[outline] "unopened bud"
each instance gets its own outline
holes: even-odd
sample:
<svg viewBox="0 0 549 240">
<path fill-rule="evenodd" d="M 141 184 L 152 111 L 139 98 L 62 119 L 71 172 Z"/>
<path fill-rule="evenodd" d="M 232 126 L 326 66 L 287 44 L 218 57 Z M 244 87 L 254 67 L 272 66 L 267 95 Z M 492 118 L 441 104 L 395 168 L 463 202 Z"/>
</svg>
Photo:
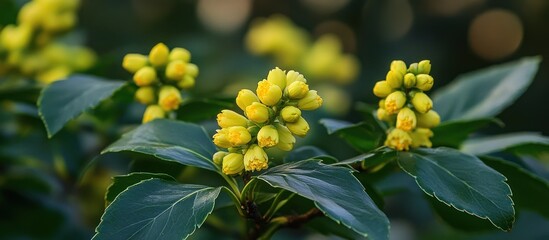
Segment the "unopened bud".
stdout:
<svg viewBox="0 0 549 240">
<path fill-rule="evenodd" d="M 288 151 L 292 150 L 296 141 L 295 137 L 292 134 L 288 128 L 280 124 L 277 123 L 274 125 L 278 131 L 279 141 L 277 145 L 278 148 L 284 151 Z"/>
<path fill-rule="evenodd" d="M 222 165 L 222 172 L 227 175 L 231 175 L 240 174 L 244 169 L 244 159 L 243 161 L 244 156 L 242 154 L 238 153 L 229 153 L 223 158 Z"/>
<path fill-rule="evenodd" d="M 268 81 L 276 85 L 281 89 L 284 89 L 286 86 L 286 73 L 282 70 L 280 68 L 276 67 L 275 69 L 270 70 L 267 77 L 267 81 Z"/>
<path fill-rule="evenodd" d="M 180 91 L 176 88 L 172 86 L 163 86 L 160 91 L 159 96 L 159 100 L 158 104 L 166 111 L 170 111 L 178 109 L 180 104 L 182 103 L 182 99 Z"/>
<path fill-rule="evenodd" d="M 416 84 L 416 76 L 412 73 L 407 73 L 404 77 L 404 84 L 405 88 L 409 89 L 410 88 L 414 87 Z"/>
<path fill-rule="evenodd" d="M 286 87 L 293 83 L 293 82 L 298 81 L 302 82 L 307 83 L 307 82 L 303 75 L 298 72 L 291 70 L 286 74 Z"/>
<path fill-rule="evenodd" d="M 417 92 L 413 97 L 411 101 L 413 106 L 414 106 L 414 109 L 420 113 L 426 113 L 430 110 L 431 110 L 433 105 L 432 101 L 425 93 L 421 92 Z"/>
<path fill-rule="evenodd" d="M 151 67 L 147 66 L 145 66 L 140 69 L 134 74 L 133 79 L 136 85 L 141 87 L 144 86 L 148 86 L 157 81 L 157 74 L 155 69 Z"/>
<path fill-rule="evenodd" d="M 267 122 L 270 118 L 270 112 L 268 107 L 258 102 L 253 102 L 253 103 L 245 108 L 245 113 L 248 118 L 252 121 L 258 123 L 263 123 Z"/>
<path fill-rule="evenodd" d="M 139 103 L 147 105 L 151 104 L 155 102 L 155 92 L 153 87 L 147 86 L 149 87 L 140 87 L 135 93 L 135 98 Z"/>
<path fill-rule="evenodd" d="M 233 111 L 229 110 L 222 110 L 217 116 L 217 121 L 218 125 L 222 128 L 226 128 L 234 126 L 239 126 L 246 127 L 247 125 L 248 120 L 243 116 Z"/>
<path fill-rule="evenodd" d="M 165 118 L 165 113 L 163 109 L 160 106 L 156 105 L 151 105 L 146 108 L 146 109 L 143 116 L 142 123 L 146 123 L 155 119 Z"/>
<path fill-rule="evenodd" d="M 392 61 L 390 66 L 390 70 L 393 71 L 400 73 L 401 75 L 405 75 L 407 71 L 407 68 L 405 62 L 401 60 L 394 60 L 396 61 Z"/>
<path fill-rule="evenodd" d="M 286 123 L 286 126 L 290 131 L 291 132 L 297 136 L 301 137 L 305 137 L 308 132 L 310 129 L 308 122 L 302 117 L 300 117 L 296 122 L 292 123 Z"/>
<path fill-rule="evenodd" d="M 178 82 L 178 87 L 182 88 L 183 89 L 189 89 L 195 86 L 195 78 L 190 76 L 191 75 L 184 75 L 182 79 Z"/>
<path fill-rule="evenodd" d="M 438 113 L 433 110 L 430 110 L 424 114 L 417 114 L 417 126 L 421 128 L 432 128 L 438 126 L 440 123 L 440 117 Z"/>
<path fill-rule="evenodd" d="M 418 63 L 414 63 L 410 64 L 410 65 L 408 69 L 408 72 L 411 73 L 415 74 L 419 74 L 418 69 Z"/>
<path fill-rule="evenodd" d="M 322 105 L 323 101 L 323 99 L 318 95 L 316 90 L 309 90 L 309 91 L 305 96 L 305 97 L 299 100 L 297 104 L 297 107 L 302 110 L 313 110 L 317 109 Z"/>
<path fill-rule="evenodd" d="M 273 106 L 277 104 L 280 100 L 282 96 L 282 91 L 280 87 L 279 87 L 275 84 L 271 82 L 266 80 L 263 80 L 258 83 L 258 86 L 256 90 L 257 94 L 262 103 L 268 106 Z"/>
<path fill-rule="evenodd" d="M 167 66 L 165 70 L 165 74 L 168 79 L 171 80 L 178 81 L 182 79 L 185 73 L 187 64 L 181 60 L 177 60 L 173 61 L 170 61 Z"/>
<path fill-rule="evenodd" d="M 301 116 L 301 110 L 296 107 L 292 106 L 286 106 L 281 110 L 280 114 L 284 122 L 296 122 Z"/>
<path fill-rule="evenodd" d="M 223 161 L 223 158 L 229 154 L 228 152 L 223 151 L 220 151 L 216 152 L 213 156 L 213 162 L 217 165 L 221 165 Z"/>
<path fill-rule="evenodd" d="M 406 95 L 401 91 L 397 91 L 390 94 L 389 94 L 385 100 L 385 110 L 386 110 L 388 114 L 395 114 L 405 105 L 406 101 Z"/>
<path fill-rule="evenodd" d="M 191 77 L 196 78 L 199 74 L 199 70 L 198 66 L 192 63 L 187 63 L 186 68 L 186 74 L 190 75 Z"/>
<path fill-rule="evenodd" d="M 246 89 L 243 89 L 239 91 L 236 98 L 236 102 L 240 109 L 242 109 L 244 112 L 248 106 L 255 102 L 259 102 L 259 98 L 250 90 Z"/>
<path fill-rule="evenodd" d="M 247 144 L 251 140 L 251 136 L 247 129 L 247 128 L 240 126 L 235 126 L 231 127 L 225 129 L 227 129 L 226 135 L 227 133 L 227 138 L 231 146 L 231 147 L 235 147 L 240 146 Z"/>
<path fill-rule="evenodd" d="M 191 54 L 188 50 L 184 48 L 180 48 L 176 47 L 170 51 L 169 57 L 169 61 L 173 61 L 180 60 L 186 63 L 188 63 L 189 62 L 191 58 Z"/>
<path fill-rule="evenodd" d="M 378 108 L 376 112 L 377 118 L 382 121 L 391 121 L 391 117 L 387 112 L 386 110 L 382 108 Z"/>
<path fill-rule="evenodd" d="M 161 43 L 156 44 L 151 50 L 149 54 L 149 61 L 151 65 L 156 67 L 163 66 L 167 64 L 169 60 L 169 50 L 168 48 L 165 44 Z"/>
<path fill-rule="evenodd" d="M 309 91 L 309 87 L 306 83 L 299 81 L 295 81 L 286 88 L 288 97 L 291 99 L 300 99 L 306 96 Z"/>
<path fill-rule="evenodd" d="M 391 70 L 387 73 L 386 77 L 386 81 L 388 85 L 392 88 L 400 88 L 402 85 L 404 77 L 403 77 L 404 75 L 399 72 Z"/>
<path fill-rule="evenodd" d="M 417 88 L 424 91 L 429 91 L 432 87 L 434 83 L 434 80 L 432 76 L 425 74 L 419 74 L 416 76 L 417 80 L 415 86 Z"/>
<path fill-rule="evenodd" d="M 377 81 L 373 89 L 373 93 L 378 97 L 382 98 L 386 97 L 393 92 L 394 92 L 394 89 L 390 87 L 388 83 L 385 81 Z"/>
<path fill-rule="evenodd" d="M 418 74 L 429 74 L 431 70 L 431 65 L 429 60 L 423 60 L 418 63 Z"/>
<path fill-rule="evenodd" d="M 140 69 L 146 66 L 148 62 L 148 60 L 147 56 L 140 54 L 126 54 L 124 57 L 122 65 L 124 69 L 131 73 L 135 73 L 136 72 Z"/>
</svg>

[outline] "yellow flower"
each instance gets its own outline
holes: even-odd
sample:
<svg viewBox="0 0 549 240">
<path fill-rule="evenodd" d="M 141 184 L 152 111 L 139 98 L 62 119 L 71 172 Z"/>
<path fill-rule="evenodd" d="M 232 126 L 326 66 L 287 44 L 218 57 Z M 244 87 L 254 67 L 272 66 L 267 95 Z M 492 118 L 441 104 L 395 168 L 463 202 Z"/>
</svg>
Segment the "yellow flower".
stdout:
<svg viewBox="0 0 549 240">
<path fill-rule="evenodd" d="M 268 107 L 258 102 L 253 102 L 252 104 L 246 107 L 245 112 L 246 116 L 252 121 L 258 123 L 264 123 L 268 121 L 270 117 L 270 112 Z"/>
<path fill-rule="evenodd" d="M 395 114 L 405 105 L 406 101 L 406 95 L 401 91 L 397 91 L 388 95 L 386 99 L 385 100 L 385 110 L 386 110 L 388 114 Z"/>
<path fill-rule="evenodd" d="M 391 120 L 391 116 L 387 113 L 385 109 L 381 108 L 378 108 L 377 111 L 377 118 L 380 120 L 385 121 L 389 121 Z"/>
<path fill-rule="evenodd" d="M 385 146 L 386 146 L 390 147 L 399 151 L 407 151 L 412 143 L 412 139 L 408 133 L 400 129 L 396 128 L 389 133 L 385 142 Z"/>
<path fill-rule="evenodd" d="M 191 58 L 191 54 L 188 50 L 184 48 L 180 48 L 176 47 L 170 51 L 169 57 L 169 61 L 173 61 L 180 60 L 186 63 L 188 63 L 189 62 Z"/>
<path fill-rule="evenodd" d="M 434 80 L 432 76 L 425 74 L 418 74 L 416 77 L 417 80 L 416 81 L 415 87 L 421 90 L 425 91 L 429 91 L 432 87 L 434 83 Z"/>
<path fill-rule="evenodd" d="M 240 109 L 242 109 L 244 112 L 248 106 L 255 102 L 259 102 L 259 98 L 250 90 L 248 89 L 243 89 L 239 91 L 236 98 L 236 102 Z"/>
<path fill-rule="evenodd" d="M 155 69 L 151 67 L 147 66 L 140 68 L 135 74 L 134 73 L 133 79 L 136 85 L 141 87 L 143 86 L 147 86 L 157 81 L 157 75 Z"/>
<path fill-rule="evenodd" d="M 228 140 L 231 145 L 231 147 L 234 147 L 241 146 L 248 143 L 251 139 L 251 135 L 250 134 L 246 128 L 241 126 L 234 126 L 232 127 L 226 128 L 227 130 L 226 134 Z"/>
<path fill-rule="evenodd" d="M 27 47 L 30 42 L 32 35 L 32 26 L 25 24 L 17 26 L 13 25 L 8 25 L 3 28 L 0 34 L 0 42 L 2 47 L 12 51 L 15 50 L 19 50 Z"/>
<path fill-rule="evenodd" d="M 380 108 L 385 109 L 385 99 L 381 99 L 378 103 L 378 107 Z"/>
<path fill-rule="evenodd" d="M 304 110 L 314 110 L 318 108 L 322 105 L 323 99 L 319 96 L 315 90 L 310 90 L 306 95 L 306 96 L 298 101 L 297 106 L 299 109 Z"/>
<path fill-rule="evenodd" d="M 182 88 L 183 89 L 188 89 L 194 87 L 195 83 L 195 78 L 194 78 L 189 75 L 184 75 L 182 79 L 178 82 L 178 87 Z"/>
<path fill-rule="evenodd" d="M 268 81 L 276 85 L 281 89 L 284 89 L 286 86 L 286 73 L 282 70 L 277 67 L 274 69 L 270 70 L 267 77 L 267 81 Z"/>
<path fill-rule="evenodd" d="M 139 103 L 149 105 L 147 104 L 151 104 L 155 102 L 155 92 L 153 88 L 154 87 L 147 87 L 139 87 L 135 93 L 135 98 Z"/>
<path fill-rule="evenodd" d="M 212 159 L 215 164 L 217 165 L 221 165 L 223 161 L 223 158 L 229 154 L 228 152 L 223 151 L 219 151 L 214 154 Z"/>
<path fill-rule="evenodd" d="M 70 75 L 71 71 L 68 67 L 63 65 L 59 65 L 59 66 L 54 67 L 43 72 L 36 76 L 36 79 L 41 82 L 47 84 L 63 79 Z"/>
<path fill-rule="evenodd" d="M 431 65 L 429 60 L 423 60 L 418 63 L 418 68 L 417 72 L 420 74 L 429 74 L 431 70 Z"/>
<path fill-rule="evenodd" d="M 426 147 L 432 147 L 432 143 L 429 138 L 433 136 L 433 132 L 430 129 L 426 128 L 418 128 L 411 132 L 410 135 L 412 139 L 412 144 L 411 146 L 415 148 L 423 146 Z"/>
<path fill-rule="evenodd" d="M 182 101 L 182 99 L 180 91 L 176 88 L 172 86 L 163 86 L 160 91 L 158 104 L 166 111 L 170 111 L 178 109 Z"/>
<path fill-rule="evenodd" d="M 302 117 L 299 117 L 299 118 L 296 122 L 292 123 L 286 123 L 286 126 L 290 131 L 291 132 L 297 136 L 301 137 L 305 137 L 308 132 L 310 129 L 308 122 Z"/>
<path fill-rule="evenodd" d="M 177 60 L 169 62 L 165 70 L 165 76 L 170 80 L 178 81 L 182 79 L 185 73 L 186 67 L 187 64 L 181 60 Z"/>
<path fill-rule="evenodd" d="M 301 116 L 301 110 L 293 106 L 286 106 L 281 110 L 280 114 L 284 122 L 296 122 Z"/>
<path fill-rule="evenodd" d="M 169 60 L 169 50 L 168 48 L 165 44 L 161 43 L 156 44 L 151 50 L 149 54 L 149 61 L 153 66 L 158 67 L 163 66 L 167 64 Z"/>
<path fill-rule="evenodd" d="M 287 72 L 286 77 L 286 87 L 287 87 L 291 84 L 296 81 L 307 83 L 307 82 L 303 75 L 298 72 L 291 70 Z"/>
<path fill-rule="evenodd" d="M 405 88 L 411 88 L 415 86 L 416 84 L 416 77 L 413 73 L 409 73 L 404 76 L 404 84 Z"/>
<path fill-rule="evenodd" d="M 378 97 L 382 98 L 386 97 L 393 92 L 394 92 L 394 88 L 393 90 L 386 81 L 377 81 L 373 89 L 373 93 Z"/>
<path fill-rule="evenodd" d="M 287 94 L 290 99 L 300 99 L 306 96 L 309 91 L 309 87 L 306 83 L 299 81 L 295 81 L 287 87 Z"/>
<path fill-rule="evenodd" d="M 146 108 L 146 109 L 143 116 L 142 123 L 146 123 L 155 119 L 165 118 L 165 113 L 160 106 L 156 105 L 151 105 Z"/>
<path fill-rule="evenodd" d="M 406 107 L 403 107 L 398 113 L 397 118 L 396 127 L 405 131 L 410 131 L 414 129 L 416 127 L 417 121 L 415 113 L 410 109 Z"/>
<path fill-rule="evenodd" d="M 243 116 L 233 111 L 229 110 L 222 110 L 217 116 L 217 121 L 218 125 L 222 128 L 226 128 L 234 126 L 239 126 L 246 127 L 247 125 L 248 120 Z"/>
<path fill-rule="evenodd" d="M 244 169 L 244 157 L 242 154 L 238 153 L 230 153 L 224 157 L 222 163 L 222 172 L 227 175 L 231 175 L 240 174 Z"/>
<path fill-rule="evenodd" d="M 277 129 L 272 125 L 267 125 L 262 127 L 259 131 L 257 135 L 258 145 L 263 148 L 267 147 L 272 147 L 277 145 L 279 141 L 279 137 Z"/>
<path fill-rule="evenodd" d="M 277 104 L 278 103 L 282 96 L 282 91 L 280 87 L 279 87 L 275 84 L 271 82 L 266 80 L 263 80 L 258 83 L 258 86 L 256 90 L 258 96 L 262 103 L 268 106 L 273 106 Z"/>
<path fill-rule="evenodd" d="M 274 125 L 278 132 L 279 140 L 278 144 L 276 146 L 280 149 L 284 151 L 288 151 L 292 150 L 296 141 L 295 137 L 292 134 L 288 128 L 280 124 L 276 123 Z"/>
<path fill-rule="evenodd" d="M 223 128 L 221 129 L 217 129 L 215 134 L 213 136 L 213 141 L 216 146 L 223 148 L 228 148 L 232 147 L 232 145 L 229 141 L 228 134 L 228 130 L 227 128 Z"/>
<path fill-rule="evenodd" d="M 394 71 L 401 74 L 401 75 L 405 75 L 407 71 L 407 68 L 405 62 L 401 60 L 395 60 L 391 62 L 390 69 L 392 71 Z"/>
<path fill-rule="evenodd" d="M 268 157 L 264 150 L 262 148 L 255 144 L 254 144 L 249 147 L 244 156 L 244 166 L 246 171 L 259 171 L 268 168 Z"/>
<path fill-rule="evenodd" d="M 416 93 L 415 93 L 411 100 L 412 104 L 414 107 L 414 109 L 420 113 L 425 113 L 431 110 L 433 104 L 431 99 L 424 93 L 422 92 L 418 92 Z"/>
<path fill-rule="evenodd" d="M 187 63 L 186 66 L 186 73 L 192 77 L 195 78 L 197 77 L 199 73 L 199 69 L 197 65 L 191 63 Z"/>
<path fill-rule="evenodd" d="M 399 72 L 391 70 L 387 73 L 386 77 L 386 81 L 388 85 L 392 88 L 400 88 L 402 85 L 404 79 L 404 75 Z"/>
<path fill-rule="evenodd" d="M 415 74 L 419 74 L 418 69 L 418 63 L 414 63 L 410 64 L 410 65 L 408 69 L 408 72 Z"/>
<path fill-rule="evenodd" d="M 148 60 L 147 56 L 140 54 L 126 54 L 124 57 L 122 65 L 124 69 L 131 73 L 135 73 L 136 72 L 140 69 L 144 67 L 148 64 Z"/>
<path fill-rule="evenodd" d="M 434 110 L 430 110 L 424 114 L 417 114 L 417 126 L 421 128 L 432 128 L 438 126 L 440 123 L 440 117 L 437 112 L 434 111 Z"/>
</svg>

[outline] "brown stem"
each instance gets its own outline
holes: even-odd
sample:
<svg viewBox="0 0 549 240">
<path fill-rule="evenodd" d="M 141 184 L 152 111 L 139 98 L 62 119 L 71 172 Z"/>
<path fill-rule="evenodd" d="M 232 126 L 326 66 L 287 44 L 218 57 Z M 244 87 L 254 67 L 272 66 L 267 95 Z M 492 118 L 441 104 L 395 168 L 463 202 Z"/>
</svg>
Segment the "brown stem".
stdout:
<svg viewBox="0 0 549 240">
<path fill-rule="evenodd" d="M 293 228 L 300 227 L 300 226 L 308 221 L 320 216 L 323 216 L 323 213 L 317 208 L 313 208 L 311 209 L 305 213 L 298 215 L 292 215 L 286 216 L 287 220 L 287 222 L 281 226 L 285 227 L 289 227 Z"/>
</svg>

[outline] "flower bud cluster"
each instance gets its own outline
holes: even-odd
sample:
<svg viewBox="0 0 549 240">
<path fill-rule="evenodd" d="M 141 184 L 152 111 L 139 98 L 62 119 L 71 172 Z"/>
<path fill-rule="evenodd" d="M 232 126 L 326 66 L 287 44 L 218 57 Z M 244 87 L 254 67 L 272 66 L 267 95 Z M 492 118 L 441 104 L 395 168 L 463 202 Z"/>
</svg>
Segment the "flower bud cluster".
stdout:
<svg viewBox="0 0 549 240">
<path fill-rule="evenodd" d="M 90 49 L 76 45 L 71 45 L 54 41 L 59 37 L 66 33 L 76 25 L 79 0 L 31 0 L 22 6 L 17 17 L 17 23 L 4 26 L 0 31 L 0 74 L 16 74 L 47 83 L 62 79 L 75 71 L 83 71 L 89 69 L 95 62 L 96 56 Z"/>
<path fill-rule="evenodd" d="M 183 100 L 180 90 L 185 90 L 194 87 L 195 83 L 195 79 L 198 75 L 199 71 L 198 67 L 194 64 L 190 63 L 191 55 L 189 51 L 183 48 L 175 48 L 171 50 L 163 43 L 159 43 L 150 50 L 149 56 L 135 53 L 126 54 L 123 60 L 122 67 L 133 74 L 133 82 L 139 87 L 135 93 L 135 100 L 143 104 L 148 105 L 143 116 L 142 122 L 145 123 L 158 118 L 163 118 L 171 112 L 178 109 Z"/>
<path fill-rule="evenodd" d="M 236 103 L 245 115 L 229 110 L 223 110 L 217 116 L 217 124 L 221 127 L 213 137 L 214 144 L 221 148 L 226 148 L 228 151 L 219 151 L 212 157 L 215 163 L 221 165 L 223 173 L 229 175 L 239 174 L 244 171 L 259 171 L 268 168 L 268 157 L 264 149 L 276 147 L 284 151 L 289 151 L 293 148 L 296 141 L 295 135 L 299 137 L 305 137 L 309 130 L 309 124 L 301 115 L 303 111 L 315 110 L 322 105 L 322 99 L 315 90 L 310 90 L 306 80 L 302 74 L 291 70 L 286 72 L 277 67 L 269 72 L 267 78 L 259 82 L 255 93 L 248 89 L 241 89 L 236 98 Z"/>
<path fill-rule="evenodd" d="M 386 80 L 378 81 L 374 86 L 373 91 L 374 95 L 381 98 L 377 112 L 377 118 L 383 121 L 388 122 L 391 127 L 388 133 L 385 145 L 400 151 L 406 151 L 410 148 L 425 147 L 431 147 L 432 143 L 429 139 L 433 136 L 433 132 L 429 129 L 437 126 L 440 122 L 440 116 L 432 109 L 433 105 L 432 101 L 424 92 L 429 91 L 432 87 L 434 83 L 433 77 L 429 75 L 431 68 L 430 60 L 424 60 L 417 63 L 411 63 L 408 68 L 404 62 L 400 60 L 396 60 L 391 63 L 390 69 L 386 76 Z"/>
</svg>

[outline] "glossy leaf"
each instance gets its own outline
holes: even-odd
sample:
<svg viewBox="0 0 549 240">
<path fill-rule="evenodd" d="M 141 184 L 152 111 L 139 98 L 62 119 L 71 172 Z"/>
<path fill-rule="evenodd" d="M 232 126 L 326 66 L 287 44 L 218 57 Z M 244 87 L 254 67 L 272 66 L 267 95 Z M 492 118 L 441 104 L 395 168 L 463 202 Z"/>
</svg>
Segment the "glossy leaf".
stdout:
<svg viewBox="0 0 549 240">
<path fill-rule="evenodd" d="M 499 125 L 504 125 L 499 120 L 488 118 L 483 119 L 465 120 L 450 121 L 444 122 L 438 126 L 432 129 L 434 135 L 431 139 L 434 146 L 443 146 L 455 148 L 459 148 L 464 141 L 468 139 L 471 134 L 484 127 L 491 123 L 495 123 Z"/>
<path fill-rule="evenodd" d="M 373 201 L 366 193 L 363 187 L 357 179 L 351 174 L 351 170 L 347 168 L 327 165 L 321 163 L 315 160 L 306 160 L 297 162 L 284 164 L 271 168 L 264 173 L 258 176 L 258 178 L 265 181 L 274 187 L 282 188 L 314 201 L 315 205 L 327 216 L 335 221 L 344 225 L 350 228 L 363 236 L 367 236 L 371 239 L 388 239 L 389 221 L 383 212 L 377 208 Z"/>
<path fill-rule="evenodd" d="M 353 147 L 357 150 L 361 152 L 367 152 L 379 147 L 384 137 L 384 132 L 382 128 L 376 123 L 369 123 L 363 122 L 355 124 L 350 123 L 345 121 L 332 119 L 323 119 L 319 122 L 326 127 L 327 131 L 330 135 L 334 134 L 343 139 Z"/>
<path fill-rule="evenodd" d="M 494 66 L 469 73 L 459 76 L 451 83 L 441 88 L 433 94 L 434 109 L 440 114 L 442 120 L 489 118 L 497 115 L 524 93 L 533 80 L 541 61 L 541 57 L 527 57 L 516 61 Z"/>
<path fill-rule="evenodd" d="M 458 210 L 483 218 L 490 220 L 494 226 L 506 231 L 510 230 L 514 221 L 514 211 L 510 188 L 505 182 L 506 178 L 496 171 L 487 166 L 475 156 L 462 153 L 457 150 L 448 148 L 438 148 L 436 149 L 419 149 L 409 152 L 399 152 L 397 159 L 400 167 L 411 176 L 415 178 L 418 185 L 426 194 Z"/>
<path fill-rule="evenodd" d="M 176 181 L 172 176 L 166 174 L 158 173 L 135 172 L 125 175 L 117 176 L 113 177 L 113 182 L 108 188 L 105 197 L 106 202 L 110 203 L 123 191 L 129 187 L 138 183 L 144 180 L 153 179 L 151 178 L 163 179 L 169 181 Z"/>
<path fill-rule="evenodd" d="M 60 130 L 70 120 L 78 116 L 85 111 L 97 106 L 100 102 L 113 95 L 116 91 L 125 86 L 125 82 L 119 81 L 111 81 L 91 76 L 83 75 L 72 75 L 66 79 L 52 83 L 43 89 L 37 103 L 39 109 L 39 113 L 44 123 L 49 137 L 51 137 Z"/>
<path fill-rule="evenodd" d="M 373 151 L 363 154 L 332 164 L 333 165 L 350 165 L 355 163 L 362 162 L 364 167 L 373 167 L 382 164 L 384 164 L 396 158 L 396 151 L 390 148 L 386 147 L 382 147 Z"/>
<path fill-rule="evenodd" d="M 177 162 L 182 164 L 201 168 L 217 172 L 217 168 L 211 159 L 215 151 L 215 147 L 212 142 L 211 138 L 207 135 L 203 128 L 197 125 L 183 122 L 164 119 L 158 119 L 144 124 L 125 134 L 117 141 L 105 149 L 102 153 L 128 151 L 141 153 L 151 155 L 163 160 Z"/>
<path fill-rule="evenodd" d="M 293 162 L 310 159 L 314 159 L 323 160 L 323 163 L 333 163 L 337 162 L 337 159 L 332 156 L 329 155 L 324 151 L 323 150 L 313 146 L 303 146 L 298 148 L 297 148 L 288 153 L 288 155 L 284 158 L 284 162 Z"/>
<path fill-rule="evenodd" d="M 516 133 L 497 135 L 485 137 L 474 138 L 464 142 L 461 148 L 462 151 L 468 153 L 475 155 L 480 155 L 497 152 L 503 151 L 507 149 L 517 149 L 523 146 L 534 144 L 539 145 L 540 147 L 539 151 L 543 151 L 545 148 L 545 152 L 549 152 L 549 138 L 538 133 L 524 132 Z"/>
<path fill-rule="evenodd" d="M 482 161 L 489 166 L 506 176 L 508 180 L 507 181 L 513 192 L 513 199 L 518 209 L 526 209 L 534 211 L 542 215 L 549 220 L 549 208 L 547 205 L 549 202 L 549 183 L 548 181 L 537 176 L 516 164 L 506 160 L 490 157 L 481 157 Z"/>
<path fill-rule="evenodd" d="M 201 226 L 207 217 L 214 209 L 215 202 L 221 189 L 203 186 L 179 184 L 158 179 L 149 179 L 132 186 L 121 193 L 105 211 L 93 239 L 185 239 Z"/>
</svg>

